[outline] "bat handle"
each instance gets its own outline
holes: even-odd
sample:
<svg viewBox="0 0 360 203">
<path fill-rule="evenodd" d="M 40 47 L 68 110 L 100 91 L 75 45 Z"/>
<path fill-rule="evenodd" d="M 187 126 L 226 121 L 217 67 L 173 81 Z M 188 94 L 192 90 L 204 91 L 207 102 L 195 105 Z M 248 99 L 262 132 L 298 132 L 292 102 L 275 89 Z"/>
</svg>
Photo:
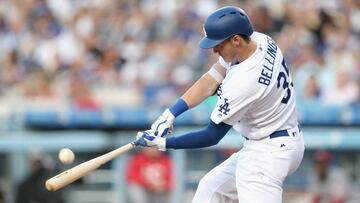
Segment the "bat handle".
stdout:
<svg viewBox="0 0 360 203">
<path fill-rule="evenodd" d="M 132 147 L 136 147 L 139 146 L 142 138 L 138 138 L 140 139 L 137 139 L 131 142 L 131 144 L 134 146 Z"/>
</svg>

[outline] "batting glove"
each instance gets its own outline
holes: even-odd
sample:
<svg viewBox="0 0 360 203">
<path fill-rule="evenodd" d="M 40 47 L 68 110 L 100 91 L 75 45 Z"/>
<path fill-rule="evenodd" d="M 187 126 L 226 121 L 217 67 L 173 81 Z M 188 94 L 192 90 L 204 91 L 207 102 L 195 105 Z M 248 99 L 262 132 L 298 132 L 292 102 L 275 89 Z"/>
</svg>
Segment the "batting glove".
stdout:
<svg viewBox="0 0 360 203">
<path fill-rule="evenodd" d="M 155 136 L 163 137 L 173 132 L 173 124 L 175 117 L 170 111 L 169 109 L 166 109 L 158 119 L 151 125 L 151 129 L 155 132 Z"/>
<path fill-rule="evenodd" d="M 146 130 L 148 131 L 138 132 L 136 138 L 137 138 L 135 142 L 132 143 L 137 146 L 150 147 L 155 147 L 162 151 L 166 151 L 166 138 L 160 137 L 155 135 L 155 133 L 151 130 Z"/>
</svg>

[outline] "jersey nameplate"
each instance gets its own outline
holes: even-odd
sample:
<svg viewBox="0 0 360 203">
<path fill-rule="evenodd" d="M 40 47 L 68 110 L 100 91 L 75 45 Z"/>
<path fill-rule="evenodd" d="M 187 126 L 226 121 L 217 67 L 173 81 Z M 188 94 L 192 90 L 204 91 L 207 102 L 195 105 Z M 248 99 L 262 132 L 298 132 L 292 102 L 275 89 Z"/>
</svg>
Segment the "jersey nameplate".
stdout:
<svg viewBox="0 0 360 203">
<path fill-rule="evenodd" d="M 267 54 L 265 56 L 265 62 L 262 69 L 261 74 L 261 75 L 258 80 L 259 83 L 268 86 L 270 83 L 272 76 L 275 60 L 277 52 L 277 46 L 276 44 L 271 38 L 267 37 L 267 51 L 266 49 Z"/>
</svg>

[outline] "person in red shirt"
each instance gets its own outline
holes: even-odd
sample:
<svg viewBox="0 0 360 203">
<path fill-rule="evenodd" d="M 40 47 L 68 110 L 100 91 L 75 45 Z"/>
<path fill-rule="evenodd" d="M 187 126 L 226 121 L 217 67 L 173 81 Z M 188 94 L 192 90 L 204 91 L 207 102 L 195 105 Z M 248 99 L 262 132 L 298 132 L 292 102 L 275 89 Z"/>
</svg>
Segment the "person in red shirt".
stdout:
<svg viewBox="0 0 360 203">
<path fill-rule="evenodd" d="M 128 187 L 128 198 L 131 203 L 168 203 L 172 186 L 172 162 L 170 156 L 162 152 L 155 148 L 144 148 L 132 156 L 129 161 L 126 171 L 126 176 Z"/>
</svg>

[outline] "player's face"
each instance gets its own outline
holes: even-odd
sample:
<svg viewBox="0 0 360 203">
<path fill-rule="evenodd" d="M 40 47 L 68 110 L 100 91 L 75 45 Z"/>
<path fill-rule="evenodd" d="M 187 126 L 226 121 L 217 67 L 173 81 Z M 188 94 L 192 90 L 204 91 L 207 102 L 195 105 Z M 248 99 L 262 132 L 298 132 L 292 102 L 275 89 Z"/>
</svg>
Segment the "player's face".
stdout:
<svg viewBox="0 0 360 203">
<path fill-rule="evenodd" d="M 236 52 L 231 40 L 231 38 L 230 38 L 221 43 L 213 48 L 213 52 L 218 54 L 223 57 L 223 58 L 226 62 L 230 62 L 234 61 L 236 54 Z"/>
</svg>

